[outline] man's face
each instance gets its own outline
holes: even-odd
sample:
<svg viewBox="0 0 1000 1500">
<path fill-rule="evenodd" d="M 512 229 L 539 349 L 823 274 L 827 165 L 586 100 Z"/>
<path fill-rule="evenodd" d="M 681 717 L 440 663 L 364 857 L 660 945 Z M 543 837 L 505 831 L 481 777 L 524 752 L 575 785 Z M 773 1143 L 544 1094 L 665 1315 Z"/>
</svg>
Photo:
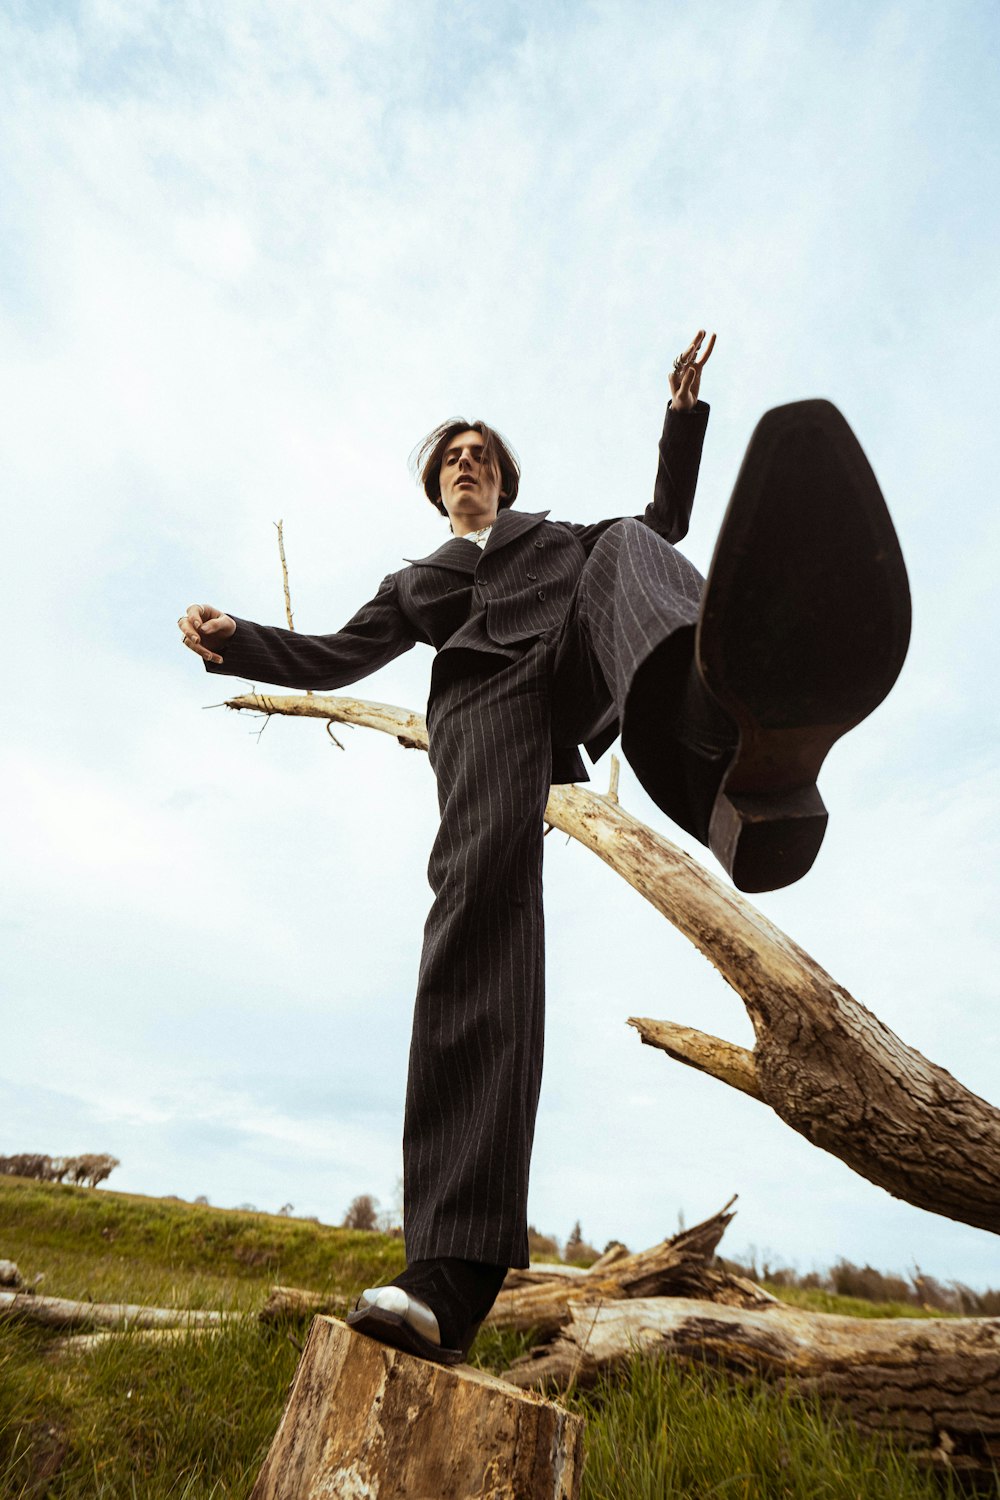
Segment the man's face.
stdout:
<svg viewBox="0 0 1000 1500">
<path fill-rule="evenodd" d="M 442 458 L 440 473 L 441 498 L 456 533 L 476 530 L 496 519 L 500 496 L 499 474 L 482 464 L 483 438 L 476 430 L 467 430 L 456 435 L 450 440 Z"/>
</svg>

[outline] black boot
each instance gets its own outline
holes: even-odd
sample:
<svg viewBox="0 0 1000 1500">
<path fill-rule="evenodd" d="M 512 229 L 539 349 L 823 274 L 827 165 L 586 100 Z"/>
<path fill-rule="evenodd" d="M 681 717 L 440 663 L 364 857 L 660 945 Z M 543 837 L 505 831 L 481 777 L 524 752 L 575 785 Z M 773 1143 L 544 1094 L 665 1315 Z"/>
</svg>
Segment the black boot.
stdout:
<svg viewBox="0 0 1000 1500">
<path fill-rule="evenodd" d="M 709 818 L 708 843 L 740 890 L 773 890 L 797 880 L 812 866 L 825 831 L 827 814 L 815 782 L 832 743 L 873 711 L 894 685 L 908 647 L 911 613 L 905 564 L 878 483 L 850 427 L 831 402 L 811 399 L 766 412 L 751 438 L 717 543 L 702 602 L 695 647 L 696 666 L 711 695 L 738 728 L 738 746 L 729 759 Z"/>
</svg>

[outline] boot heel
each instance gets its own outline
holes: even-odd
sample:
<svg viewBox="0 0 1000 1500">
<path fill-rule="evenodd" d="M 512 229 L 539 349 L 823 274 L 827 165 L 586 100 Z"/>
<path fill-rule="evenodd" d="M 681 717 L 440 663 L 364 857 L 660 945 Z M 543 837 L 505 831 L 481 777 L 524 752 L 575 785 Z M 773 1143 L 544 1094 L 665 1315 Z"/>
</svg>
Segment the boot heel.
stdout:
<svg viewBox="0 0 1000 1500">
<path fill-rule="evenodd" d="M 714 803 L 709 829 L 709 847 L 740 890 L 750 893 L 776 889 L 800 879 L 812 866 L 822 842 L 829 817 L 815 784 L 769 796 L 720 792 Z"/>
</svg>

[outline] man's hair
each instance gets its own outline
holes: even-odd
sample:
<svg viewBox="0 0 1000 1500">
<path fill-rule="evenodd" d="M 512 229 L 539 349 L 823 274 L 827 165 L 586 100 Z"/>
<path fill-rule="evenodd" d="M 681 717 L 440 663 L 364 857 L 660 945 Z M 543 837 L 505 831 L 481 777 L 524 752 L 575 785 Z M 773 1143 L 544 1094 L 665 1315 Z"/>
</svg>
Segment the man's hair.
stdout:
<svg viewBox="0 0 1000 1500">
<path fill-rule="evenodd" d="M 482 466 L 499 474 L 500 490 L 499 508 L 506 508 L 513 504 L 518 492 L 521 466 L 512 448 L 500 433 L 481 420 L 469 422 L 461 418 L 454 418 L 442 423 L 426 436 L 411 457 L 411 465 L 429 500 L 442 515 L 448 514 L 441 500 L 440 472 L 445 452 L 453 438 L 463 432 L 471 430 L 479 433 L 483 441 Z"/>
</svg>

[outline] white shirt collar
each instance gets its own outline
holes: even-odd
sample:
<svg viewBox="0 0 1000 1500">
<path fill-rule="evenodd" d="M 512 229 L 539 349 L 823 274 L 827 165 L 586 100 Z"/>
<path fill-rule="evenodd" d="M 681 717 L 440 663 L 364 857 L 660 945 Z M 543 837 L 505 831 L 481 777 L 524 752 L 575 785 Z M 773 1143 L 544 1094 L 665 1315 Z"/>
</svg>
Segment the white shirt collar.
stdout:
<svg viewBox="0 0 1000 1500">
<path fill-rule="evenodd" d="M 478 530 L 470 533 L 466 533 L 462 539 L 473 542 L 482 549 L 486 546 L 492 527 L 496 523 L 491 523 Z"/>
</svg>

